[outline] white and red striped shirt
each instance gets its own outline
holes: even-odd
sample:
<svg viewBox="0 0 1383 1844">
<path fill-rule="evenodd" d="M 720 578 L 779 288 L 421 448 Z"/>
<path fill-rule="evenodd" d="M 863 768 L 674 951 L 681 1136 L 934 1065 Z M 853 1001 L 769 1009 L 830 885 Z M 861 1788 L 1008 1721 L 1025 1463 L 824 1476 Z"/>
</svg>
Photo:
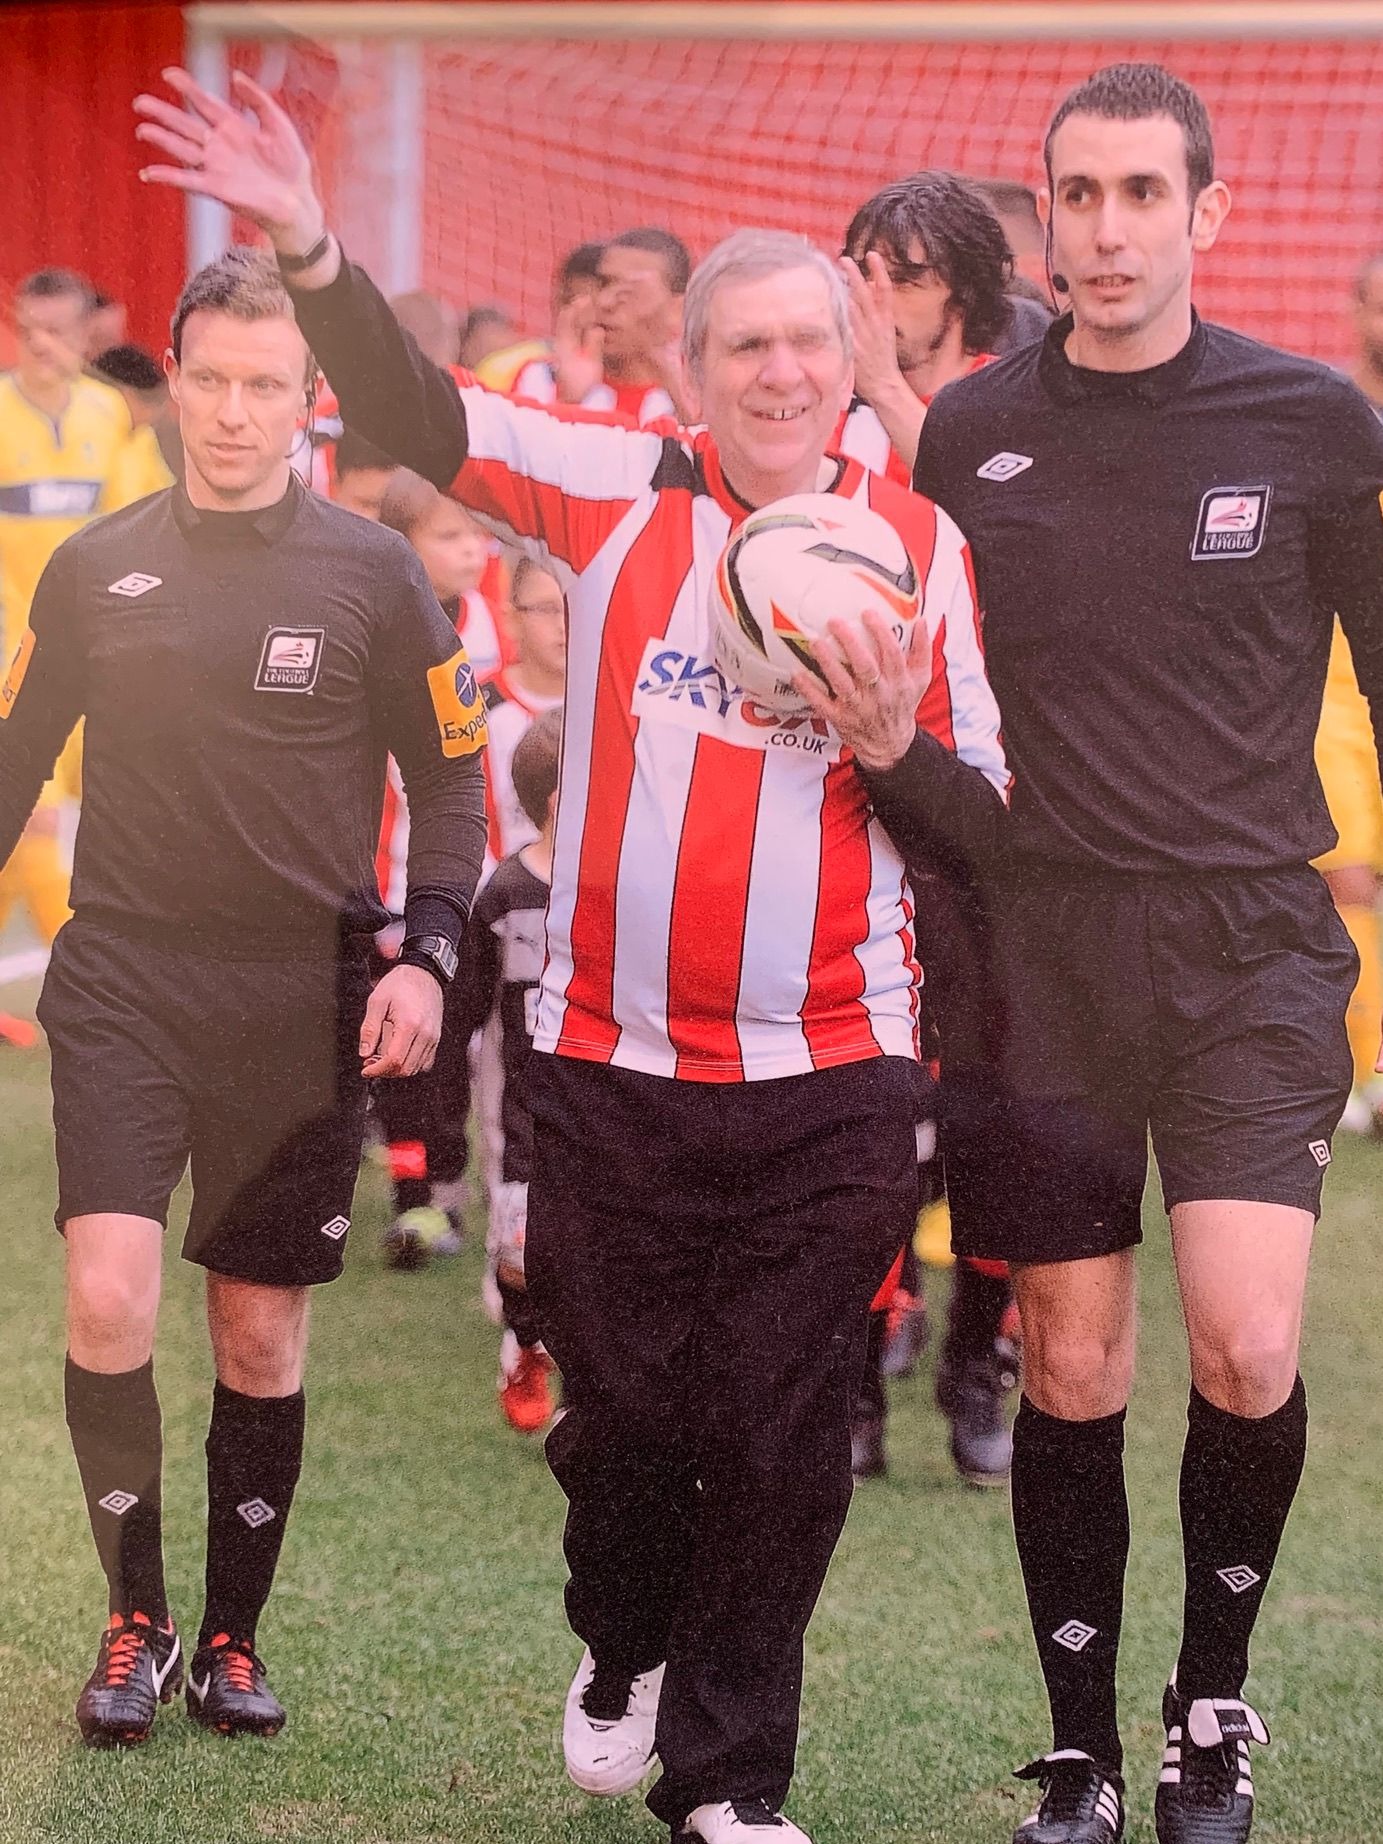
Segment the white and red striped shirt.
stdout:
<svg viewBox="0 0 1383 1844">
<path fill-rule="evenodd" d="M 876 411 L 858 394 L 839 419 L 831 445 L 833 452 L 855 459 L 868 469 L 906 487 L 911 485 L 911 467 L 898 453 Z M 993 355 L 983 353 L 972 358 L 961 376 L 969 376 L 993 362 Z M 930 406 L 932 395 L 919 399 L 924 405 Z"/>
<path fill-rule="evenodd" d="M 660 385 L 616 384 L 603 380 L 593 386 L 580 401 L 580 408 L 626 417 L 642 427 L 677 414 L 669 393 Z M 545 360 L 535 360 L 525 366 L 516 379 L 512 395 L 550 404 L 557 402 L 556 378 L 551 363 Z"/>
<path fill-rule="evenodd" d="M 542 697 L 519 687 L 511 669 L 501 669 L 483 682 L 481 688 L 485 700 L 489 741 L 484 755 L 488 827 L 487 856 L 495 864 L 537 837 L 538 830 L 520 803 L 512 781 L 512 759 L 517 744 L 537 717 L 563 703 L 560 696 Z"/>
<path fill-rule="evenodd" d="M 534 1043 L 538 1049 L 673 1077 L 724 1082 L 789 1076 L 882 1054 L 917 1057 L 917 985 L 912 896 L 899 852 L 873 814 L 865 784 L 839 738 L 819 720 L 778 715 L 749 702 L 711 663 L 710 589 L 717 558 L 746 511 L 725 486 L 712 441 L 704 430 L 665 435 L 507 399 L 476 386 L 463 388 L 469 454 L 451 490 L 474 512 L 552 567 L 567 591 L 569 614 L 566 716 L 545 971 Z M 934 669 L 918 721 L 1007 792 L 997 708 L 985 677 L 969 552 L 955 524 L 929 502 L 844 461 L 831 490 L 867 500 L 905 536 L 925 585 L 924 614 Z"/>
</svg>

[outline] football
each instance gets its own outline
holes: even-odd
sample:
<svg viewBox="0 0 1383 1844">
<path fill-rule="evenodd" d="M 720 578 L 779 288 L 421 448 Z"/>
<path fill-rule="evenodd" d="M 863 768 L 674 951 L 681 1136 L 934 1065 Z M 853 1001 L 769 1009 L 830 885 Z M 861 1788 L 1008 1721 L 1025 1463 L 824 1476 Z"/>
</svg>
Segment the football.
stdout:
<svg viewBox="0 0 1383 1844">
<path fill-rule="evenodd" d="M 899 533 L 879 514 L 857 501 L 828 494 L 795 495 L 761 507 L 747 518 L 727 543 L 715 571 L 710 595 L 714 659 L 722 674 L 757 703 L 779 711 L 799 711 L 804 707 L 790 680 L 804 669 L 826 684 L 814 652 L 816 641 L 834 616 L 858 623 L 871 608 L 883 618 L 902 645 L 921 610 L 922 592 L 917 568 Z"/>
</svg>

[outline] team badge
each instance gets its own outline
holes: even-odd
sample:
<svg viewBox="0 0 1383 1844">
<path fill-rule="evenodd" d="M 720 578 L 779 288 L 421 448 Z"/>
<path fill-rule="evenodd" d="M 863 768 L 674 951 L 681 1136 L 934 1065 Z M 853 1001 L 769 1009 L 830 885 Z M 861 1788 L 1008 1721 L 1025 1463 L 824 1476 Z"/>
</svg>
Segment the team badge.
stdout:
<svg viewBox="0 0 1383 1844">
<path fill-rule="evenodd" d="M 1192 560 L 1213 560 L 1248 557 L 1256 554 L 1263 544 L 1271 495 L 1271 486 L 1260 485 L 1246 488 L 1213 487 L 1202 496 L 1191 554 Z"/>
<path fill-rule="evenodd" d="M 0 721 L 8 718 L 22 686 L 35 645 L 35 637 L 32 629 L 26 628 L 22 635 L 0 690 Z"/>
<path fill-rule="evenodd" d="M 311 693 L 317 684 L 325 639 L 325 630 L 321 628 L 272 628 L 266 635 L 254 684 L 255 690 L 300 693 Z"/>
<path fill-rule="evenodd" d="M 429 669 L 426 677 L 439 730 L 444 757 L 455 758 L 475 753 L 485 746 L 488 737 L 484 702 L 470 661 L 463 647 L 448 660 Z"/>
</svg>

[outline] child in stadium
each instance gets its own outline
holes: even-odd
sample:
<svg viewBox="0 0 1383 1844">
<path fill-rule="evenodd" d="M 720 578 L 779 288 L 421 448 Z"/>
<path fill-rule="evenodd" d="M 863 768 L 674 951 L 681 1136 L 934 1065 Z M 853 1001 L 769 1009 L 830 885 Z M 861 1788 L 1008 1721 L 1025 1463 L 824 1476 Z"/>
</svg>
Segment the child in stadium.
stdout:
<svg viewBox="0 0 1383 1844">
<path fill-rule="evenodd" d="M 394 1269 L 409 1270 L 422 1266 L 431 1254 L 453 1254 L 460 1246 L 464 1179 L 468 1156 L 466 1125 L 470 1104 L 469 1031 L 458 1035 L 449 999 L 433 1069 L 405 1083 L 380 1085 L 373 1099 L 385 1137 L 393 1194 L 393 1217 L 384 1237 L 385 1258 Z M 464 637 L 477 678 L 496 671 L 507 654 L 501 621 L 478 587 L 489 559 L 488 540 L 470 515 L 409 469 L 399 467 L 386 478 L 379 503 L 379 521 L 402 534 L 412 544 L 444 609 Z M 378 860 L 381 894 L 392 911 L 405 882 L 409 832 L 407 807 L 397 770 L 391 761 Z"/>
<path fill-rule="evenodd" d="M 491 740 L 485 757 L 490 856 L 497 862 L 531 840 L 539 824 L 527 811 L 513 783 L 511 764 L 517 743 L 538 716 L 561 705 L 564 688 L 566 652 L 566 606 L 562 589 L 555 576 L 532 558 L 523 557 L 514 567 L 507 621 L 515 657 L 482 683 Z"/>
<path fill-rule="evenodd" d="M 537 1433 L 547 1424 L 553 1408 L 548 1386 L 554 1367 L 541 1343 L 526 1290 L 523 1257 L 533 1130 L 524 1095 L 524 1074 L 531 1046 L 533 1014 L 545 955 L 545 915 L 550 883 L 561 731 L 561 708 L 551 708 L 534 720 L 515 746 L 509 770 L 515 794 L 536 836 L 502 861 L 478 898 L 467 940 L 466 965 L 456 988 L 451 1024 L 463 1041 L 493 1018 L 498 1028 L 500 1087 L 495 1111 L 499 1127 L 495 1177 L 490 1187 L 490 1232 L 504 1324 L 498 1384 L 500 1407 L 511 1426 L 523 1433 Z"/>
<path fill-rule="evenodd" d="M 479 589 L 489 560 L 488 539 L 479 525 L 466 510 L 410 469 L 399 468 L 389 482 L 380 506 L 380 521 L 405 536 L 419 556 L 444 610 L 452 617 L 478 678 L 493 672 L 511 655 L 499 618 Z"/>
</svg>

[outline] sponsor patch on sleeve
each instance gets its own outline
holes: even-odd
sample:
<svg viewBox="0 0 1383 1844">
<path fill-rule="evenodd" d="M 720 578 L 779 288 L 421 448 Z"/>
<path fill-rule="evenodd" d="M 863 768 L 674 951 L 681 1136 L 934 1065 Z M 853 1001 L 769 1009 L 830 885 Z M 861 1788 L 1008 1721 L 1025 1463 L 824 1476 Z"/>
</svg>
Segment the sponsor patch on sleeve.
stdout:
<svg viewBox="0 0 1383 1844">
<path fill-rule="evenodd" d="M 438 724 L 443 753 L 448 758 L 462 757 L 478 752 L 487 743 L 487 727 L 484 703 L 473 668 L 465 651 L 462 647 L 448 660 L 429 669 L 427 677 L 431 700 Z"/>
<path fill-rule="evenodd" d="M 0 690 L 0 721 L 8 718 L 22 686 L 35 645 L 35 637 L 32 629 L 25 628 Z"/>
</svg>

